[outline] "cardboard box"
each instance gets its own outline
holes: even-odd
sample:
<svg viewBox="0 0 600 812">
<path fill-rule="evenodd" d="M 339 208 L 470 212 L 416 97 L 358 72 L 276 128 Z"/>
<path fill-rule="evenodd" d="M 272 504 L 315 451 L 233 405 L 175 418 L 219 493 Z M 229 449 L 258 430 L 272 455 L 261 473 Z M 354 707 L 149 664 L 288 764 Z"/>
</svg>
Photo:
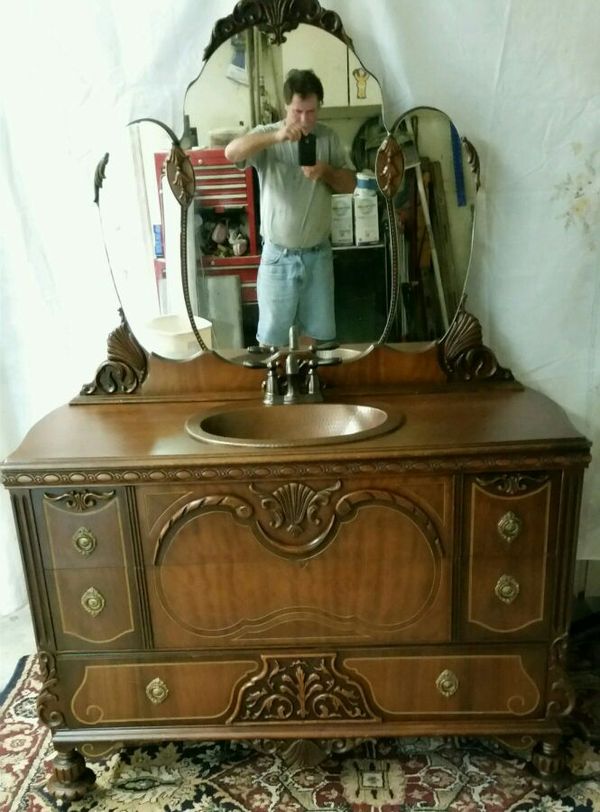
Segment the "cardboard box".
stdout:
<svg viewBox="0 0 600 812">
<path fill-rule="evenodd" d="M 355 239 L 357 245 L 379 242 L 379 226 L 378 199 L 376 195 L 356 195 L 353 199 L 354 213 Z"/>
<path fill-rule="evenodd" d="M 331 240 L 333 245 L 352 245 L 354 242 L 353 219 L 353 194 L 333 194 L 331 200 Z"/>
</svg>

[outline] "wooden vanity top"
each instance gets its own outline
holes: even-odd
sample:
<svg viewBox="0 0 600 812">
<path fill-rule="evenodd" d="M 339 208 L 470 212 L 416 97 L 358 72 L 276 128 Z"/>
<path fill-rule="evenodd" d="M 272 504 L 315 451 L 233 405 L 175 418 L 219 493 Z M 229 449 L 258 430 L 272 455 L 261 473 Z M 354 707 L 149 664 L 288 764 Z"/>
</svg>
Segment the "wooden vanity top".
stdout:
<svg viewBox="0 0 600 812">
<path fill-rule="evenodd" d="M 385 435 L 353 442 L 291 448 L 258 448 L 206 443 L 190 437 L 184 428 L 187 418 L 223 404 L 190 402 L 65 405 L 50 413 L 33 427 L 20 445 L 3 464 L 6 484 L 33 484 L 29 475 L 21 482 L 18 472 L 79 467 L 82 471 L 110 467 L 161 465 L 214 465 L 267 462 L 334 459 L 355 460 L 376 457 L 418 458 L 434 454 L 440 457 L 488 452 L 493 454 L 560 452 L 587 454 L 590 444 L 572 425 L 562 409 L 547 397 L 530 389 L 495 388 L 475 392 L 471 390 L 423 394 L 400 394 L 362 398 L 357 402 L 377 405 L 403 414 L 404 422 L 399 428 Z"/>
</svg>

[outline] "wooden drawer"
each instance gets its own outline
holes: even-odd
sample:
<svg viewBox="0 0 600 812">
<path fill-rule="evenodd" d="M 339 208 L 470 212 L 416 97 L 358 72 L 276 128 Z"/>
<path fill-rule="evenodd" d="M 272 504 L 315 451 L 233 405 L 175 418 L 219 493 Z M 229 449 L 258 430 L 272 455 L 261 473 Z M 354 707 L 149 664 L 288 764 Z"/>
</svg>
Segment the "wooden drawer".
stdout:
<svg viewBox="0 0 600 812">
<path fill-rule="evenodd" d="M 175 662 L 163 659 L 150 663 L 68 663 L 63 670 L 65 677 L 62 686 L 67 688 L 67 696 L 72 696 L 66 722 L 73 725 L 161 724 L 167 721 L 210 724 L 225 720 L 233 707 L 238 686 L 259 669 L 255 656 L 226 661 L 212 660 L 204 662 Z"/>
<path fill-rule="evenodd" d="M 344 661 L 345 670 L 360 679 L 366 687 L 375 705 L 386 719 L 421 717 L 450 717 L 454 716 L 519 717 L 540 715 L 544 699 L 546 658 L 542 648 L 536 651 L 512 650 L 505 653 L 458 653 L 452 650 L 429 656 L 382 655 L 347 656 Z"/>
<path fill-rule="evenodd" d="M 135 585 L 131 583 L 131 575 L 125 568 L 98 568 L 89 570 L 72 570 L 58 569 L 48 572 L 47 579 L 57 646 L 57 650 L 108 649 L 121 649 L 138 647 L 140 640 L 135 602 Z"/>
<path fill-rule="evenodd" d="M 465 539 L 462 570 L 462 597 L 461 620 L 464 640 L 496 639 L 500 636 L 517 636 L 521 639 L 541 639 L 547 634 L 554 572 L 554 562 L 559 484 L 547 473 L 515 473 L 511 474 L 468 477 L 466 482 Z"/>
<path fill-rule="evenodd" d="M 33 492 L 44 565 L 48 569 L 68 568 L 72 569 L 124 566 L 129 562 L 125 540 L 128 536 L 129 530 L 123 503 L 123 493 L 115 489 L 46 489 Z"/>
<path fill-rule="evenodd" d="M 412 656 L 365 650 L 358 652 L 244 652 L 235 657 L 177 661 L 157 658 L 152 662 L 69 662 L 61 666 L 61 690 L 71 697 L 68 723 L 77 726 L 165 724 L 227 725 L 234 729 L 252 724 L 263 728 L 273 725 L 320 725 L 350 723 L 366 726 L 418 718 L 428 720 L 456 717 L 519 718 L 541 716 L 544 703 L 545 657 L 542 650 L 484 654 L 465 653 L 449 650 Z"/>
</svg>

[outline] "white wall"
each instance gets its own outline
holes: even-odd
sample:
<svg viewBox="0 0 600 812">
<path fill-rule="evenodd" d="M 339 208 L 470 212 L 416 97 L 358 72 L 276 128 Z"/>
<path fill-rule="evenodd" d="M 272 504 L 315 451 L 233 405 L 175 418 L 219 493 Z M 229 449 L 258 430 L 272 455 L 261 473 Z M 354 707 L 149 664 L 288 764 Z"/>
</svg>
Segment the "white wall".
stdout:
<svg viewBox="0 0 600 812">
<path fill-rule="evenodd" d="M 366 67 L 381 79 L 388 123 L 411 107 L 422 104 L 443 108 L 480 151 L 484 182 L 469 303 L 482 322 L 487 342 L 520 380 L 551 395 L 567 410 L 577 428 L 596 441 L 596 458 L 586 480 L 579 555 L 600 558 L 600 276 L 598 268 L 600 233 L 600 150 L 599 146 L 600 2 L 581 0 L 566 7 L 562 0 L 378 0 L 331 0 L 322 4 L 339 12 Z M 185 87 L 197 76 L 214 21 L 231 10 L 234 0 L 179 0 L 175 5 L 159 0 L 58 0 L 23 0 L 11 6 L 0 56 L 0 169 L 2 384 L 0 456 L 7 454 L 42 413 L 75 395 L 105 356 L 105 336 L 116 324 L 116 298 L 110 286 L 92 196 L 92 173 L 114 131 L 136 117 L 156 117 L 181 133 Z M 5 493 L 1 505 L 0 612 L 10 611 L 24 596 Z"/>
</svg>

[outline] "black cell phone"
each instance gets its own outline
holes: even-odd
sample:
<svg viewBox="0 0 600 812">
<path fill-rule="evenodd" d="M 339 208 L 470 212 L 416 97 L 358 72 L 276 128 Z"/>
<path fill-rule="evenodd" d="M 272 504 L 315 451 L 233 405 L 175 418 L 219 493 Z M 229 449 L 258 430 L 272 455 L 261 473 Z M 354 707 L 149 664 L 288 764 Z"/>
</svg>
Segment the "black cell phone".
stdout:
<svg viewBox="0 0 600 812">
<path fill-rule="evenodd" d="M 298 143 L 299 164 L 302 166 L 312 166 L 316 164 L 316 137 L 312 132 L 306 135 L 302 135 Z"/>
</svg>

